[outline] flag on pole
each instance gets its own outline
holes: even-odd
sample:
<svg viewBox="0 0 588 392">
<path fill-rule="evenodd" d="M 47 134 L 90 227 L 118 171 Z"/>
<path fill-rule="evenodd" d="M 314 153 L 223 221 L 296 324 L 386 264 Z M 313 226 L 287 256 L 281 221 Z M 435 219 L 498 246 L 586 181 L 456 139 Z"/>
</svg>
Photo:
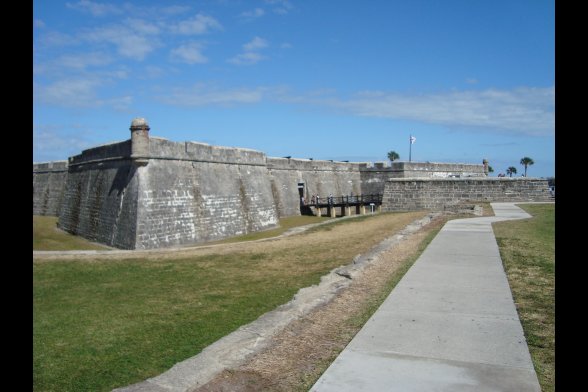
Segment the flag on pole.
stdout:
<svg viewBox="0 0 588 392">
<path fill-rule="evenodd" d="M 414 144 L 415 140 L 416 142 L 416 137 L 412 136 L 410 136 L 410 144 Z"/>
</svg>

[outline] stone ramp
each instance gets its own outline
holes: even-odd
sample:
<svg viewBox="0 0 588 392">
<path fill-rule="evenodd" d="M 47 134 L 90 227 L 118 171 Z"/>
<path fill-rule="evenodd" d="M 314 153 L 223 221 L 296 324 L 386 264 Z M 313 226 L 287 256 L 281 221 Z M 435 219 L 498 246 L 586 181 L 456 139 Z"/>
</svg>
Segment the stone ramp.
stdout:
<svg viewBox="0 0 588 392">
<path fill-rule="evenodd" d="M 347 391 L 541 391 L 539 385 L 490 223 L 497 221 L 529 218 L 528 214 L 511 203 L 491 203 L 496 216 L 454 220 L 446 224 L 381 306 L 311 389 L 316 392 Z"/>
</svg>

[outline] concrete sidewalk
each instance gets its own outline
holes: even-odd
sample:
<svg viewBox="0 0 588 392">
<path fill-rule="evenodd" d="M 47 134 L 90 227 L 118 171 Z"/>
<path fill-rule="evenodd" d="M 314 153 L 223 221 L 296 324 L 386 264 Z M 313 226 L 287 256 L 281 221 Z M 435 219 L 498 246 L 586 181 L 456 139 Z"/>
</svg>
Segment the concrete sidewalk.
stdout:
<svg viewBox="0 0 588 392">
<path fill-rule="evenodd" d="M 310 390 L 319 392 L 346 391 L 541 391 L 508 284 L 491 224 L 497 221 L 531 217 L 512 203 L 491 203 L 496 216 L 455 220 L 448 222 L 434 239 L 381 306 Z"/>
</svg>

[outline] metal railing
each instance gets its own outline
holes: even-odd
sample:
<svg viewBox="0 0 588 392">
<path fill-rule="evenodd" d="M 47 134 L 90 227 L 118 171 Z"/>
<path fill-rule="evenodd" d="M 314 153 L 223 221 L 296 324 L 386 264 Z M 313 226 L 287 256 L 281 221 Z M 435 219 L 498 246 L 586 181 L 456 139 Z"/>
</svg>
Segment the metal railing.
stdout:
<svg viewBox="0 0 588 392">
<path fill-rule="evenodd" d="M 370 194 L 366 195 L 355 195 L 333 196 L 325 196 L 327 197 L 318 196 L 310 199 L 305 205 L 310 206 L 327 206 L 331 205 L 336 206 L 343 206 L 366 205 L 375 204 L 377 205 L 382 204 L 383 194 Z"/>
</svg>

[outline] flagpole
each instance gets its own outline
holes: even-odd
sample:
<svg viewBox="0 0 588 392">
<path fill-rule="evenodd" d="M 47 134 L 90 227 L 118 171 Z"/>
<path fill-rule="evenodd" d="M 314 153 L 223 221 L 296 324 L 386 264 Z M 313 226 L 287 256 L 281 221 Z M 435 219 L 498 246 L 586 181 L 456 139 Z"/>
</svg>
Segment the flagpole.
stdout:
<svg viewBox="0 0 588 392">
<path fill-rule="evenodd" d="M 411 156 L 412 140 L 412 135 L 410 135 L 409 140 L 409 162 L 411 162 Z"/>
</svg>

